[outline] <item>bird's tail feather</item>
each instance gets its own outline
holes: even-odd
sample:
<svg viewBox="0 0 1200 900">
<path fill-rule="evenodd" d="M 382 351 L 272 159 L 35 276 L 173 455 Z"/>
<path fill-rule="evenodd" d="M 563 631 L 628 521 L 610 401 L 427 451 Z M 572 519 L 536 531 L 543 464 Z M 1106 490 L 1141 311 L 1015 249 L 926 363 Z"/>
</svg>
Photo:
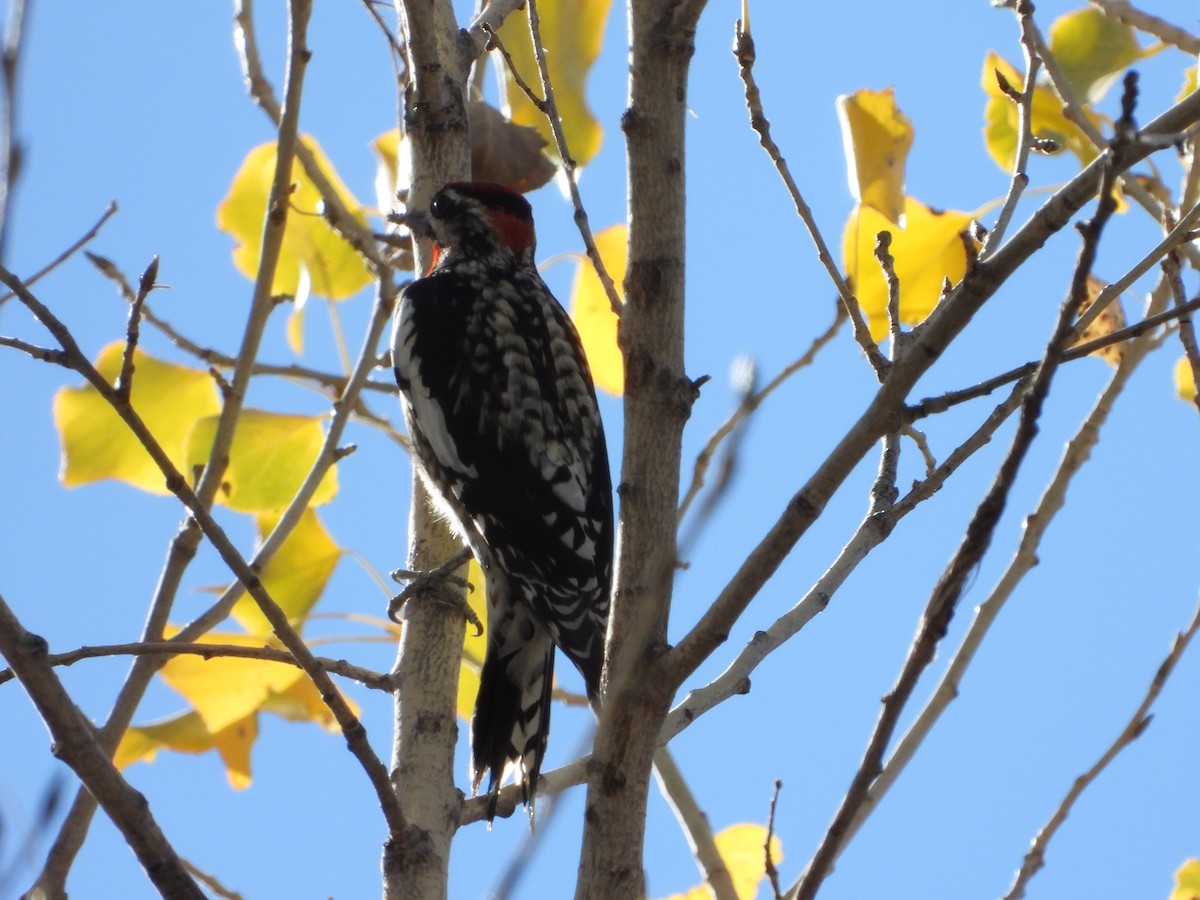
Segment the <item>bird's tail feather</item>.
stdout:
<svg viewBox="0 0 1200 900">
<path fill-rule="evenodd" d="M 548 738 L 555 647 L 546 633 L 519 604 L 512 608 L 512 616 L 492 625 L 471 727 L 472 785 L 476 791 L 486 773 L 489 778 L 489 821 L 494 817 L 499 786 L 507 770 L 516 766 L 526 805 L 532 804 Z"/>
</svg>

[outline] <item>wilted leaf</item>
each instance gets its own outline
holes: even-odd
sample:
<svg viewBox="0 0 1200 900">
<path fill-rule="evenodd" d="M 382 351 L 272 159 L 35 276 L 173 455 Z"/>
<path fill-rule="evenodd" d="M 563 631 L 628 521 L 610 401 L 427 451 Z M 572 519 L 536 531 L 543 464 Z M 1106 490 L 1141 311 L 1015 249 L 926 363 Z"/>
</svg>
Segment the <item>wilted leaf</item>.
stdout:
<svg viewBox="0 0 1200 900">
<path fill-rule="evenodd" d="M 289 416 L 246 408 L 240 418 L 218 500 L 235 511 L 254 513 L 282 510 L 290 503 L 317 457 L 324 440 L 321 417 Z M 185 455 L 189 473 L 193 466 L 207 463 L 216 429 L 217 417 L 212 416 L 197 421 L 186 442 Z M 336 465 L 325 474 L 309 505 L 317 506 L 329 501 L 337 492 Z"/>
<path fill-rule="evenodd" d="M 282 249 L 271 289 L 273 295 L 296 296 L 300 288 L 302 271 L 306 271 L 314 294 L 334 299 L 343 299 L 356 293 L 372 280 L 361 258 L 348 243 L 332 230 L 320 214 L 320 194 L 297 162 L 293 161 L 291 177 L 294 184 Z M 269 142 L 251 150 L 232 182 L 229 192 L 217 209 L 217 225 L 239 242 L 233 253 L 235 266 L 251 281 L 256 277 L 261 253 L 263 224 L 267 213 L 266 207 L 276 163 L 276 144 Z M 360 211 L 360 205 L 342 181 L 314 138 L 305 136 L 303 140 L 344 205 L 365 226 L 366 220 Z"/>
<path fill-rule="evenodd" d="M 588 257 L 582 256 L 571 294 L 571 316 L 579 332 L 596 387 L 614 395 L 620 395 L 624 388 L 624 363 L 617 340 L 618 319 L 604 290 L 594 266 Z M 621 293 L 627 265 L 627 229 L 622 223 L 595 234 L 595 243 L 609 275 L 612 279 L 622 300 Z"/>
<path fill-rule="evenodd" d="M 62 447 L 61 481 L 69 487 L 108 478 L 123 481 L 151 493 L 166 495 L 165 476 L 107 402 L 89 384 L 81 387 L 60 389 L 54 399 L 54 416 Z M 185 438 L 199 418 L 214 414 L 221 407 L 218 390 L 207 372 L 166 363 L 137 350 L 134 356 L 135 370 L 131 395 L 131 404 L 176 466 L 186 474 Z M 94 365 L 110 384 L 116 381 L 120 369 L 124 343 L 118 341 L 103 348 Z"/>
<path fill-rule="evenodd" d="M 1055 20 L 1049 31 L 1049 47 L 1077 99 L 1082 103 L 1095 103 L 1101 98 L 1122 70 L 1145 55 L 1139 46 L 1133 29 L 1096 9 L 1083 8 L 1066 14 Z"/>
<path fill-rule="evenodd" d="M 1174 376 L 1176 391 L 1180 398 L 1190 403 L 1195 400 L 1197 393 L 1194 373 L 1187 357 L 1180 358 L 1175 367 Z"/>
<path fill-rule="evenodd" d="M 1024 75 L 1017 72 L 1013 66 L 994 52 L 989 51 L 983 67 L 982 85 L 988 96 L 985 112 L 984 138 L 988 151 L 1000 167 L 1007 172 L 1011 172 L 1015 159 L 1018 140 L 1018 113 L 1016 103 L 999 88 L 996 75 L 998 71 L 1014 89 L 1020 90 L 1024 83 Z M 1059 150 L 1069 149 L 1085 164 L 1090 163 L 1098 154 L 1097 149 L 1078 126 L 1066 118 L 1062 111 L 1062 103 L 1051 87 L 1037 85 L 1033 95 L 1031 130 L 1037 139 L 1053 141 Z M 1083 113 L 1099 128 L 1100 118 L 1086 108 Z"/>
<path fill-rule="evenodd" d="M 601 144 L 602 129 L 587 105 L 585 94 L 587 76 L 600 51 L 611 0 L 542 0 L 538 5 L 541 35 L 547 52 L 547 65 L 555 93 L 556 102 L 570 153 L 576 163 L 582 167 L 595 156 Z M 523 80 L 536 89 L 540 87 L 540 79 L 533 51 L 527 15 L 515 14 L 508 17 L 498 32 Z M 509 118 L 519 125 L 531 125 L 541 134 L 552 153 L 557 153 L 550 127 L 544 114 L 534 106 L 514 82 L 507 68 L 497 55 L 497 64 L 504 68 Z"/>
<path fill-rule="evenodd" d="M 229 725 L 215 734 L 211 732 L 197 713 L 190 711 L 148 725 L 131 727 L 124 735 L 116 751 L 114 763 L 120 769 L 139 761 L 152 762 L 160 748 L 196 754 L 216 749 L 220 755 L 231 787 L 238 790 L 248 787 L 251 781 L 250 752 L 258 733 L 257 716 L 251 714 Z"/>
<path fill-rule="evenodd" d="M 981 212 L 935 211 L 909 196 L 904 205 L 905 227 L 900 229 L 873 208 L 855 207 L 848 220 L 843 234 L 843 261 L 854 290 L 867 317 L 872 337 L 878 342 L 888 334 L 886 281 L 874 253 L 878 232 L 891 231 L 895 273 L 900 281 L 900 317 L 903 323 L 914 324 L 924 320 L 935 307 L 941 295 L 944 280 L 959 281 L 966 272 L 967 254 L 960 235 Z"/>
<path fill-rule="evenodd" d="M 765 850 L 767 830 L 764 826 L 750 823 L 731 825 L 715 835 L 714 842 L 730 874 L 737 897 L 741 900 L 753 900 L 757 895 L 759 886 L 765 876 Z M 665 900 L 709 900 L 711 894 L 703 883 L 684 894 L 673 894 Z M 773 863 L 778 864 L 783 858 L 781 842 L 774 834 L 771 840 L 771 856 Z"/>
<path fill-rule="evenodd" d="M 471 143 L 472 167 L 471 180 L 501 184 L 521 193 L 527 193 L 549 182 L 555 172 L 555 164 L 545 155 L 546 140 L 533 127 L 513 123 L 486 102 L 475 100 L 467 104 Z M 393 207 L 398 188 L 397 175 L 399 163 L 400 138 L 398 129 L 391 129 L 371 141 L 377 160 L 375 187 L 379 208 L 386 211 Z M 402 184 L 407 187 L 408 178 Z"/>
<path fill-rule="evenodd" d="M 1126 327 L 1126 320 L 1119 296 L 1107 305 L 1084 331 L 1076 344 L 1081 344 L 1107 336 Z M 1078 313 L 1081 317 L 1092 305 L 1108 284 L 1090 273 L 1087 279 L 1087 295 L 1079 308 Z M 1095 351 L 1091 355 L 1098 356 L 1114 367 L 1120 364 L 1124 351 L 1124 343 L 1116 343 Z"/>
<path fill-rule="evenodd" d="M 314 510 L 306 509 L 299 522 L 261 572 L 261 579 L 268 592 L 298 630 L 322 593 L 342 553 L 323 526 Z M 252 597 L 244 596 L 233 606 L 232 615 L 250 634 L 264 636 L 271 633 L 271 627 Z M 278 520 L 278 513 L 264 513 L 256 516 L 256 527 L 261 541 L 269 535 Z"/>
<path fill-rule="evenodd" d="M 493 107 L 481 101 L 473 101 L 468 105 L 472 150 L 472 180 L 499 183 L 519 192 L 529 192 L 548 183 L 555 175 L 555 166 L 545 154 L 546 140 L 535 128 L 510 121 Z"/>
<path fill-rule="evenodd" d="M 1200 900 L 1200 859 L 1190 859 L 1183 864 L 1175 874 L 1175 887 L 1168 900 Z"/>
<path fill-rule="evenodd" d="M 837 109 L 848 166 L 851 193 L 860 204 L 875 209 L 891 222 L 898 223 L 903 210 L 906 159 L 913 142 L 914 130 L 910 120 L 897 108 L 893 88 L 880 91 L 861 90 L 851 95 L 838 98 Z"/>
</svg>

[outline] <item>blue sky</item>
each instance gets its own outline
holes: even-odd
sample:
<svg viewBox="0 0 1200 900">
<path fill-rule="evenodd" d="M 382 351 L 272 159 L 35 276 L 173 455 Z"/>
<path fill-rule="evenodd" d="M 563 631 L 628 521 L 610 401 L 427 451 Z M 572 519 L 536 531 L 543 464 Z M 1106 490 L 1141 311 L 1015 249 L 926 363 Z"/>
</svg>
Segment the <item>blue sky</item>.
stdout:
<svg viewBox="0 0 1200 900">
<path fill-rule="evenodd" d="M 1196 603 L 1197 411 L 1175 398 L 1170 377 L 1179 346 L 1171 341 L 1137 372 L 1027 577 L 999 620 L 945 718 L 840 862 L 823 898 L 999 896 L 1033 836 L 1069 787 L 1122 727 Z M 230 263 L 231 240 L 214 226 L 214 212 L 247 150 L 272 137 L 267 120 L 244 95 L 226 7 L 215 4 L 42 4 L 33 9 L 25 51 L 19 131 L 28 151 L 5 263 L 20 275 L 33 271 L 86 231 L 113 198 L 121 210 L 89 247 L 136 276 L 155 253 L 162 259 L 154 309 L 199 343 L 233 352 L 251 289 Z M 784 781 L 777 817 L 787 882 L 799 872 L 834 815 L 929 595 L 1012 434 L 1008 427 L 862 565 L 823 614 L 754 673 L 752 690 L 699 720 L 672 745 L 714 827 L 764 819 L 775 779 Z M 834 102 L 839 94 L 891 85 L 917 132 L 908 167 L 908 192 L 931 206 L 973 210 L 1002 195 L 1008 181 L 983 150 L 981 69 L 988 48 L 1018 61 L 1014 17 L 985 3 L 939 0 L 916 6 L 869 0 L 856 4 L 760 4 L 753 8 L 759 79 L 774 133 L 829 242 L 836 245 L 851 204 Z M 834 291 L 748 123 L 730 47 L 739 4 L 712 0 L 701 23 L 689 92 L 689 376 L 711 375 L 685 432 L 684 469 L 735 404 L 730 366 L 750 355 L 766 379 L 800 355 L 832 318 Z M 110 482 L 66 491 L 56 481 L 59 448 L 50 412 L 53 393 L 76 377 L 1 349 L 0 593 L 55 650 L 135 639 L 180 512 L 177 503 Z M 248 898 L 376 896 L 383 825 L 364 777 L 336 736 L 264 716 L 249 790 L 231 792 L 216 757 L 167 755 L 128 771 L 182 854 Z M 1187 656 L 1158 704 L 1153 724 L 1086 795 L 1055 842 L 1030 897 L 1166 897 L 1174 869 L 1200 849 L 1193 812 L 1200 786 L 1194 762 L 1200 663 Z M 678 576 L 671 635 L 682 636 L 872 396 L 872 373 L 845 332 L 764 405 L 748 429 L 735 482 Z M 360 4 L 323 4 L 315 11 L 302 119 L 361 201 L 373 198 L 371 139 L 395 123 L 395 87 L 384 41 Z M 1038 356 L 1068 283 L 1078 241 L 1065 233 L 1009 283 L 916 389 L 916 398 L 967 385 Z M 382 572 L 404 563 L 409 474 L 407 458 L 375 432 L 355 431 L 359 451 L 341 464 L 342 493 L 322 514 L 335 538 Z M 933 670 L 937 675 L 1018 542 L 1021 525 L 1110 371 L 1096 359 L 1068 365 L 1056 379 L 1038 440 Z M 795 603 L 826 568 L 865 511 L 876 459 L 867 458 L 688 689 L 715 677 L 750 637 Z M 618 121 L 625 104 L 624 12 L 616 6 L 589 92 L 606 141 L 580 185 L 595 228 L 623 219 L 623 159 Z M 49 781 L 66 775 L 23 692 L 0 686 L 0 814 L 19 833 Z M 90 355 L 123 333 L 126 306 L 83 258 L 75 258 L 41 282 L 37 294 L 66 321 Z M 483 897 L 527 832 L 523 817 L 463 830 L 454 848 L 451 897 Z M 98 818 L 70 885 L 77 897 L 151 897 L 149 884 L 113 827 Z M 582 789 L 573 790 L 535 858 L 520 897 L 568 896 L 577 858 Z M 699 881 L 685 843 L 664 802 L 652 798 L 646 855 L 649 896 L 665 896 Z M 1116 220 L 1102 246 L 1097 274 L 1114 280 L 1159 239 L 1154 224 L 1136 212 Z M 60 673 L 89 716 L 104 718 L 127 665 L 120 660 L 84 662 Z M 387 598 L 349 557 L 340 565 L 319 610 L 381 614 Z M 580 249 L 569 206 L 552 185 L 533 195 L 542 258 Z M 1143 122 L 1171 104 L 1189 59 L 1171 49 L 1140 65 Z M 191 567 L 175 621 L 197 614 L 228 576 L 209 550 Z M 983 400 L 927 424 L 939 460 L 976 427 L 992 406 Z M 321 413 L 325 403 L 295 386 L 263 381 L 250 402 L 284 412 Z M 385 698 L 350 686 L 379 754 L 389 753 L 390 708 Z M 259 34 L 269 74 L 282 81 L 282 4 L 259 9 Z M 557 710 L 547 769 L 571 758 L 587 720 L 582 712 Z M 316 303 L 308 316 L 306 365 L 336 369 L 327 315 Z M 384 670 L 395 653 L 389 644 L 342 644 L 324 651 Z M 49 343 L 20 306 L 0 306 L 0 333 Z M 138 722 L 177 712 L 181 700 L 161 684 L 150 690 Z M 1072 159 L 1036 159 L 1033 187 L 1057 184 L 1075 172 Z M 368 294 L 338 306 L 352 345 L 367 318 Z M 290 362 L 281 315 L 270 325 L 262 359 Z M 1152 11 L 1195 28 L 1193 4 L 1163 0 Z M 604 400 L 611 445 L 619 460 L 620 402 Z M 560 262 L 546 277 L 564 300 L 574 267 Z M 1074 5 L 1046 0 L 1037 7 L 1042 28 Z M 900 487 L 922 472 L 912 445 L 905 446 Z M 153 335 L 145 348 L 161 358 L 193 362 Z M 249 550 L 252 527 L 228 515 L 231 529 Z M 1159 163 L 1169 184 L 1178 183 L 1178 164 L 1165 154 Z M 1151 280 L 1125 299 L 1132 319 Z M 922 702 L 935 681 L 927 675 L 913 702 Z"/>
</svg>

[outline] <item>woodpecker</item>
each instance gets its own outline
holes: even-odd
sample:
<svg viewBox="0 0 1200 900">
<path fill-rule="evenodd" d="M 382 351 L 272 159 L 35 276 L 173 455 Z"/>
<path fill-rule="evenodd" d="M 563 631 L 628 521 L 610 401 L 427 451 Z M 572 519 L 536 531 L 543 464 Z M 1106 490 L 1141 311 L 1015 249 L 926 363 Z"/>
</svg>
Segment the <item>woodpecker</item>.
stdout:
<svg viewBox="0 0 1200 900">
<path fill-rule="evenodd" d="M 593 708 L 599 705 L 614 545 L 612 487 L 605 438 L 591 375 L 576 328 L 534 268 L 535 233 L 530 204 L 520 195 L 497 184 L 456 182 L 445 185 L 432 199 L 428 211 L 402 217 L 415 234 L 432 238 L 436 262 L 427 274 L 402 290 L 393 330 L 393 363 L 415 464 L 437 506 L 479 562 L 486 579 L 489 631 L 480 687 L 471 725 L 471 784 L 476 793 L 485 774 L 489 776 L 489 818 L 494 817 L 498 787 L 509 770 L 516 771 L 527 807 L 532 803 L 548 739 L 555 645 L 582 674 Z"/>
</svg>

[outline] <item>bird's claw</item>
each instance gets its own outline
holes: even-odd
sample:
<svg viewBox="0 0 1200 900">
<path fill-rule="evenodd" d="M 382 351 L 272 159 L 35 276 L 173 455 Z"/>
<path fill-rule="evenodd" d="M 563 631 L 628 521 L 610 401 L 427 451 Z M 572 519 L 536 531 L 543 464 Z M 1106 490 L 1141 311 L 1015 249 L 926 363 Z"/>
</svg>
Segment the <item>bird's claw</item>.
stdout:
<svg viewBox="0 0 1200 900">
<path fill-rule="evenodd" d="M 388 618 L 399 624 L 401 611 L 410 598 L 420 595 L 433 597 L 460 608 L 467 622 L 475 627 L 477 636 L 482 635 L 484 630 L 480 617 L 465 600 L 461 592 L 472 590 L 467 578 L 453 574 L 470 559 L 470 551 L 464 548 L 446 563 L 432 570 L 420 571 L 398 569 L 390 573 L 393 580 L 406 585 L 402 591 L 391 599 L 388 606 Z"/>
</svg>

